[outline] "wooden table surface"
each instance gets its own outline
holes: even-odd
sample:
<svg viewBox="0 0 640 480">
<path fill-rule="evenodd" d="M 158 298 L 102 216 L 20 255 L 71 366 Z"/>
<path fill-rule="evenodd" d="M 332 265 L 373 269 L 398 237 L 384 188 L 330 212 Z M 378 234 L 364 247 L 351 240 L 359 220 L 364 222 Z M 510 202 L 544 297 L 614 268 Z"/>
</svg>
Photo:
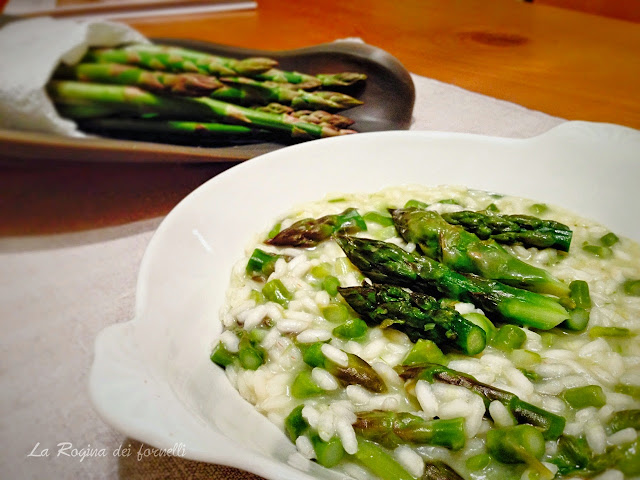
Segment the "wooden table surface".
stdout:
<svg viewBox="0 0 640 480">
<path fill-rule="evenodd" d="M 394 0 L 299 2 L 260 0 L 257 9 L 237 12 L 166 16 L 122 20 L 149 37 L 190 38 L 237 46 L 275 50 L 302 47 L 349 37 L 357 37 L 394 55 L 412 72 L 567 119 L 609 122 L 640 129 L 640 24 L 543 5 L 512 0 L 460 0 L 444 2 L 420 0 Z M 46 163 L 34 161 L 0 168 L 0 235 L 30 235 L 81 230 L 121 224 L 166 214 L 176 203 L 193 189 L 230 165 L 166 165 L 87 164 L 66 162 Z M 0 159 L 10 159 L 11 152 L 5 149 Z"/>
</svg>

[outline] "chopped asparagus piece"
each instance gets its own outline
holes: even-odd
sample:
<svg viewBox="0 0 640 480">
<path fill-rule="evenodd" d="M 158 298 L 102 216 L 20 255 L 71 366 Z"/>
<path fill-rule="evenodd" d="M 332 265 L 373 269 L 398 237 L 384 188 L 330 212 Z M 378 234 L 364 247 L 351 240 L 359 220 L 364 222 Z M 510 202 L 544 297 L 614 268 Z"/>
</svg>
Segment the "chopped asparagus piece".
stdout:
<svg viewBox="0 0 640 480">
<path fill-rule="evenodd" d="M 567 403 L 573 408 L 580 409 L 591 406 L 599 408 L 606 404 L 606 397 L 601 387 L 597 385 L 589 385 L 582 387 L 576 387 L 565 390 L 562 396 Z"/>
<path fill-rule="evenodd" d="M 629 329 L 620 327 L 612 327 L 594 326 L 589 331 L 589 335 L 591 338 L 608 337 L 617 337 L 628 338 L 634 335 Z"/>
<path fill-rule="evenodd" d="M 276 262 L 282 255 L 272 254 L 264 251 L 260 249 L 256 248 L 249 259 L 246 267 L 246 271 L 248 274 L 255 275 L 254 274 L 263 278 L 268 278 L 274 270 Z"/>
<path fill-rule="evenodd" d="M 277 303 L 285 307 L 287 306 L 292 297 L 292 295 L 280 279 L 276 278 L 268 282 L 263 286 L 262 291 L 263 295 L 270 301 Z"/>
<path fill-rule="evenodd" d="M 527 424 L 497 429 L 492 429 L 487 432 L 487 447 L 489 451 L 495 458 L 504 463 L 529 463 L 532 458 L 539 460 L 545 452 L 545 441 L 540 431 L 536 428 Z"/>
<path fill-rule="evenodd" d="M 425 471 L 423 475 L 420 480 L 464 480 L 464 478 L 457 473 L 453 468 L 443 462 L 439 461 L 427 461 L 425 464 Z"/>
<path fill-rule="evenodd" d="M 527 339 L 525 332 L 520 328 L 514 325 L 507 324 L 504 325 L 498 330 L 491 343 L 492 346 L 506 352 L 510 352 L 521 347 Z"/>
<path fill-rule="evenodd" d="M 489 404 L 496 400 L 504 404 L 513 415 L 519 424 L 529 424 L 539 428 L 546 440 L 558 438 L 563 433 L 565 422 L 564 418 L 521 400 L 517 395 L 477 381 L 473 376 L 459 372 L 438 364 L 425 364 L 412 367 L 396 367 L 401 377 L 407 379 L 425 380 L 430 383 L 439 382 L 454 385 L 462 386 L 481 396 L 485 404 L 487 416 Z"/>
<path fill-rule="evenodd" d="M 446 364 L 447 358 L 437 345 L 433 341 L 425 339 L 418 339 L 413 347 L 402 362 L 402 365 L 406 366 L 421 365 L 419 364 L 429 363 Z"/>
<path fill-rule="evenodd" d="M 382 480 L 415 480 L 415 478 L 411 475 L 383 448 L 374 442 L 362 438 L 358 438 L 358 449 L 354 456 L 362 465 Z"/>
<path fill-rule="evenodd" d="M 464 447 L 466 439 L 464 428 L 464 418 L 427 420 L 407 412 L 370 411 L 357 413 L 357 421 L 353 425 L 357 434 L 366 439 L 374 441 L 388 448 L 394 448 L 401 444 L 434 445 L 442 446 L 454 450 L 458 450 Z"/>
<path fill-rule="evenodd" d="M 616 412 L 612 415 L 607 424 L 607 430 L 612 433 L 628 428 L 633 428 L 636 430 L 640 430 L 640 409 L 630 409 Z"/>
</svg>

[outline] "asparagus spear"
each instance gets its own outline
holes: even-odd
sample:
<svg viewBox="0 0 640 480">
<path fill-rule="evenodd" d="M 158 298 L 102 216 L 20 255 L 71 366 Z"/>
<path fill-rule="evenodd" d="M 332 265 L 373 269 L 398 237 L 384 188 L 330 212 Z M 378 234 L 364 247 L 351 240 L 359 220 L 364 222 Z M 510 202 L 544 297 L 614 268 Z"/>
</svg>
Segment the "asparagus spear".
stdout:
<svg viewBox="0 0 640 480">
<path fill-rule="evenodd" d="M 270 81 L 295 84 L 302 89 L 311 89 L 321 87 L 340 87 L 351 86 L 355 84 L 366 80 L 366 75 L 361 73 L 351 72 L 329 73 L 319 74 L 315 76 L 293 71 L 285 71 L 275 68 L 273 68 L 265 72 L 252 76 L 255 78 Z"/>
<path fill-rule="evenodd" d="M 54 78 L 76 79 L 82 81 L 136 86 L 152 92 L 163 93 L 172 93 L 182 95 L 196 96 L 205 95 L 214 90 L 221 88 L 223 84 L 215 77 L 196 73 L 182 73 L 178 74 L 145 70 L 132 66 L 120 64 L 100 63 L 82 63 L 72 66 L 59 66 L 54 74 Z"/>
<path fill-rule="evenodd" d="M 449 224 L 437 212 L 413 208 L 392 210 L 392 217 L 397 230 L 406 241 L 418 244 L 424 254 L 443 263 L 454 270 L 464 273 L 472 273 L 510 285 L 541 293 L 563 296 L 569 295 L 569 287 L 544 270 L 525 263 L 509 253 L 493 240 L 483 241 L 473 233 L 468 232 L 461 227 Z"/>
<path fill-rule="evenodd" d="M 491 238 L 500 243 L 511 244 L 519 243 L 528 247 L 547 248 L 554 248 L 565 252 L 569 251 L 572 235 L 571 229 L 564 224 L 550 220 L 544 220 L 530 215 L 507 215 L 486 211 L 460 211 L 443 213 L 442 216 L 448 223 L 461 226 L 466 230 L 476 234 L 481 239 L 485 240 Z"/>
<path fill-rule="evenodd" d="M 349 208 L 339 214 L 326 215 L 317 219 L 312 218 L 299 220 L 289 227 L 281 231 L 272 238 L 265 241 L 266 244 L 281 246 L 308 247 L 312 247 L 329 238 L 336 232 L 355 233 L 360 231 L 367 230 L 366 223 L 355 208 Z"/>
<path fill-rule="evenodd" d="M 339 92 L 321 91 L 309 92 L 298 88 L 291 84 L 287 84 L 276 82 L 265 82 L 243 77 L 223 77 L 221 80 L 226 84 L 242 91 L 248 91 L 256 104 L 258 99 L 262 103 L 277 102 L 288 105 L 295 109 L 327 109 L 340 110 L 363 104 L 363 102 L 351 96 Z M 215 99 L 215 92 L 212 93 Z"/>
<path fill-rule="evenodd" d="M 327 74 L 319 74 L 315 76 L 322 82 L 323 87 L 331 87 L 336 86 L 345 87 L 354 85 L 361 82 L 365 81 L 367 77 L 366 74 L 359 73 L 353 72 L 339 72 L 341 73 Z"/>
<path fill-rule="evenodd" d="M 278 114 L 288 114 L 303 121 L 316 124 L 332 126 L 336 128 L 347 128 L 354 124 L 354 120 L 345 116 L 320 110 L 295 110 L 289 106 L 280 104 L 275 102 L 262 106 L 254 106 L 253 108 L 259 111 Z"/>
<path fill-rule="evenodd" d="M 116 63 L 136 65 L 153 70 L 163 70 L 177 72 L 197 72 L 214 75 L 254 75 L 268 70 L 278 64 L 272 59 L 259 57 L 247 58 L 241 60 L 212 55 L 188 49 L 168 46 L 148 44 L 135 44 L 120 48 L 94 48 L 89 50 L 82 61 L 87 62 Z"/>
<path fill-rule="evenodd" d="M 529 424 L 541 429 L 544 439 L 549 440 L 558 438 L 563 433 L 565 422 L 564 418 L 521 400 L 517 395 L 477 381 L 473 376 L 454 370 L 439 364 L 424 364 L 422 365 L 406 367 L 402 366 L 396 367 L 400 375 L 404 379 L 426 380 L 430 383 L 438 382 L 462 386 L 481 396 L 486 406 L 486 414 L 489 414 L 488 408 L 491 402 L 496 400 L 504 404 L 520 424 Z"/>
<path fill-rule="evenodd" d="M 430 258 L 409 253 L 394 244 L 368 239 L 337 235 L 336 241 L 346 254 L 350 261 L 374 282 L 391 284 L 408 287 L 413 290 L 428 293 L 439 293 L 445 297 L 472 303 L 483 309 L 489 315 L 493 315 L 504 321 L 545 330 L 551 329 L 568 318 L 567 312 L 556 299 L 506 285 L 496 281 L 469 274 L 464 275 L 453 271 L 444 265 Z"/>
<path fill-rule="evenodd" d="M 394 448 L 402 444 L 434 445 L 441 446 L 454 450 L 460 450 L 465 444 L 464 418 L 427 420 L 407 412 L 368 411 L 358 413 L 356 421 L 353 426 L 357 434 L 365 439 L 374 441 L 388 448 Z"/>
<path fill-rule="evenodd" d="M 295 84 L 301 89 L 314 89 L 323 86 L 323 82 L 315 76 L 295 71 L 284 71 L 276 68 L 272 68 L 267 71 L 253 75 L 251 77 L 261 80 L 285 83 Z"/>
<path fill-rule="evenodd" d="M 73 111 L 64 107 L 59 110 L 63 115 L 79 120 L 79 126 L 83 131 L 110 134 L 123 135 L 129 137 L 142 138 L 146 137 L 180 141 L 209 140 L 222 142 L 263 141 L 269 138 L 273 138 L 273 134 L 265 130 L 254 129 L 247 126 L 205 122 L 194 122 L 170 120 L 137 119 L 117 118 L 93 118 L 86 120 L 82 120 L 83 112 L 79 110 L 85 107 L 73 107 Z M 94 110 L 89 110 L 88 115 L 92 114 Z"/>
<path fill-rule="evenodd" d="M 400 287 L 376 284 L 369 286 L 365 285 L 358 287 L 339 287 L 338 291 L 353 309 L 371 323 L 404 331 L 414 343 L 421 338 L 430 339 L 440 346 L 454 346 L 466 354 L 473 355 L 481 352 L 486 345 L 486 334 L 483 329 L 462 317 L 454 308 L 443 305 L 434 298 L 426 294 L 409 292 Z"/>
<path fill-rule="evenodd" d="M 127 86 L 95 84 L 82 82 L 54 80 L 48 83 L 48 91 L 54 102 L 59 105 L 106 106 L 123 114 L 136 115 L 152 114 L 166 118 L 180 118 L 195 121 L 216 119 L 225 123 L 243 124 L 251 127 L 289 134 L 293 138 L 304 139 L 325 137 L 353 133 L 351 130 L 343 130 L 307 123 L 286 115 L 275 115 L 250 109 L 204 97 L 175 97 L 155 95 L 135 87 Z"/>
</svg>

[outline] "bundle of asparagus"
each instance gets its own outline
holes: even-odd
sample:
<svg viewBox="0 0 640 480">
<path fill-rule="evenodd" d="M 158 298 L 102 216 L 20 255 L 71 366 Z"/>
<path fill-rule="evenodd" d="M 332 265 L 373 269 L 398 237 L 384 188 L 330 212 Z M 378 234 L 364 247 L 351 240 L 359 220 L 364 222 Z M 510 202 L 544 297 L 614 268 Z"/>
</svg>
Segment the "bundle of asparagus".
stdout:
<svg viewBox="0 0 640 480">
<path fill-rule="evenodd" d="M 351 127 L 354 121 L 336 112 L 363 104 L 356 97 L 332 89 L 344 89 L 365 82 L 366 75 L 354 72 L 326 73 L 314 75 L 277 69 L 277 61 L 269 58 L 252 57 L 241 59 L 228 58 L 172 46 L 135 44 L 119 48 L 91 48 L 80 63 L 72 66 L 60 65 L 47 85 L 47 92 L 61 115 L 76 121 L 82 130 L 102 135 L 198 145 L 272 141 L 289 142 L 356 133 Z"/>
</svg>

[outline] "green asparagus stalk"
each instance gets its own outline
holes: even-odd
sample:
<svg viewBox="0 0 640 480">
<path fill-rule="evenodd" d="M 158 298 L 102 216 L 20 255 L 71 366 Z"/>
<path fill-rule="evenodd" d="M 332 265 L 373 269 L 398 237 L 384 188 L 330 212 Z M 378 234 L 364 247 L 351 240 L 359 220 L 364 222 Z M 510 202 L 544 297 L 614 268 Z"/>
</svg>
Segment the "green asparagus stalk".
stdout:
<svg viewBox="0 0 640 480">
<path fill-rule="evenodd" d="M 266 72 L 277 64 L 275 60 L 267 58 L 256 57 L 239 60 L 204 53 L 188 49 L 161 45 L 145 44 L 136 44 L 120 48 L 94 48 L 89 50 L 85 56 L 83 62 L 110 63 L 117 63 L 135 65 L 154 70 L 162 70 L 176 72 L 196 72 L 220 76 L 247 75 L 255 75 L 262 72 Z"/>
<path fill-rule="evenodd" d="M 366 276 L 374 282 L 408 287 L 415 291 L 434 294 L 438 293 L 445 297 L 472 303 L 483 309 L 488 316 L 494 315 L 499 319 L 507 322 L 547 330 L 552 328 L 568 318 L 567 312 L 556 299 L 506 285 L 496 281 L 469 274 L 463 275 L 430 258 L 409 253 L 394 244 L 368 239 L 339 235 L 335 239 L 351 262 Z"/>
<path fill-rule="evenodd" d="M 250 275 L 254 278 L 264 279 L 268 278 L 275 269 L 275 264 L 278 259 L 282 257 L 281 255 L 269 253 L 257 248 L 252 253 L 245 269 L 246 273 Z"/>
<path fill-rule="evenodd" d="M 358 413 L 356 422 L 352 425 L 358 435 L 365 439 L 376 442 L 387 448 L 394 448 L 403 444 L 426 445 L 435 445 L 445 447 L 452 450 L 458 450 L 464 447 L 466 440 L 464 426 L 464 418 L 427 420 L 407 412 L 368 411 Z"/>
<path fill-rule="evenodd" d="M 377 393 L 381 393 L 386 392 L 387 388 L 383 380 L 373 368 L 364 360 L 358 356 L 345 351 L 348 359 L 346 367 L 326 357 L 324 363 L 324 368 L 335 377 L 344 386 L 355 384 L 359 385 L 370 391 Z"/>
<path fill-rule="evenodd" d="M 411 475 L 383 448 L 376 443 L 359 437 L 358 440 L 358 451 L 352 456 L 377 477 L 383 480 L 415 480 L 415 478 Z"/>
<path fill-rule="evenodd" d="M 242 91 L 248 91 L 250 99 L 256 103 L 260 102 L 266 104 L 270 102 L 276 102 L 288 105 L 295 109 L 324 109 L 341 110 L 362 104 L 363 102 L 351 96 L 339 92 L 323 91 L 308 92 L 293 85 L 276 82 L 260 81 L 244 77 L 224 77 L 220 79 L 226 84 Z M 214 91 L 212 95 L 216 98 Z"/>
<path fill-rule="evenodd" d="M 541 293 L 566 297 L 569 293 L 569 287 L 544 270 L 525 263 L 509 253 L 501 246 L 493 240 L 482 240 L 473 233 L 468 232 L 461 227 L 447 223 L 437 212 L 412 208 L 407 209 L 396 209 L 391 213 L 397 230 L 406 241 L 418 244 L 424 254 L 443 263 L 456 271 L 464 273 L 472 273 L 510 285 Z"/>
<path fill-rule="evenodd" d="M 607 423 L 607 432 L 613 433 L 628 428 L 633 428 L 636 430 L 640 430 L 640 409 L 632 409 L 615 412 Z"/>
<path fill-rule="evenodd" d="M 227 123 L 239 124 L 286 134 L 297 139 L 318 138 L 353 133 L 351 130 L 343 130 L 307 123 L 286 115 L 275 115 L 250 109 L 204 97 L 176 97 L 155 95 L 135 87 L 55 80 L 48 83 L 48 93 L 57 105 L 73 105 L 106 106 L 116 110 L 120 113 L 138 116 L 148 114 L 153 114 L 161 117 L 187 119 L 191 121 L 211 121 L 212 118 Z"/>
<path fill-rule="evenodd" d="M 542 464 L 540 460 L 545 451 L 545 441 L 541 432 L 536 428 L 530 425 L 516 425 L 510 427 L 488 430 L 486 439 L 488 451 L 497 459 L 503 463 L 523 463 L 527 464 L 529 468 L 536 472 L 541 480 L 550 480 L 555 476 L 552 472 Z"/>
<path fill-rule="evenodd" d="M 396 368 L 403 379 L 425 380 L 431 383 L 437 382 L 461 386 L 479 395 L 484 400 L 487 416 L 489 413 L 488 409 L 491 402 L 496 401 L 502 402 L 512 414 L 518 423 L 532 425 L 541 429 L 543 435 L 546 440 L 555 440 L 561 435 L 564 429 L 565 422 L 564 418 L 521 400 L 517 395 L 478 381 L 472 376 L 449 368 L 439 364 L 424 364 L 415 366 L 400 366 Z"/>
<path fill-rule="evenodd" d="M 355 208 L 349 208 L 339 214 L 333 214 L 324 216 L 317 219 L 312 218 L 299 220 L 289 227 L 281 231 L 273 237 L 265 241 L 267 244 L 279 246 L 312 247 L 323 241 L 329 239 L 335 232 L 354 233 L 367 230 L 366 223 Z"/>
<path fill-rule="evenodd" d="M 54 74 L 54 78 L 63 79 L 71 79 L 90 82 L 137 86 L 149 91 L 159 93 L 169 93 L 181 95 L 198 96 L 205 95 L 224 86 L 216 77 L 195 73 L 183 73 L 177 74 L 158 71 L 148 71 L 132 66 L 120 64 L 98 63 L 82 63 L 72 66 L 61 65 Z"/>
<path fill-rule="evenodd" d="M 319 342 L 309 345 L 300 345 L 303 355 L 303 361 L 312 367 L 319 367 L 323 368 L 333 375 L 344 386 L 354 384 L 359 385 L 372 392 L 379 393 L 385 392 L 387 388 L 383 380 L 373 368 L 364 360 L 358 356 L 347 352 L 343 352 L 346 356 L 347 360 L 345 365 L 338 363 L 324 355 L 322 351 L 323 342 Z"/>
<path fill-rule="evenodd" d="M 583 470 L 588 466 L 591 456 L 591 452 L 585 439 L 583 438 L 566 435 L 561 435 L 558 440 L 556 452 L 549 462 L 558 466 L 558 472 L 562 475 L 570 474 L 574 472 Z"/>
<path fill-rule="evenodd" d="M 60 109 L 61 114 L 79 120 L 79 126 L 83 131 L 139 138 L 156 138 L 161 137 L 167 140 L 185 141 L 204 140 L 218 141 L 227 143 L 245 141 L 264 141 L 269 138 L 273 138 L 273 134 L 265 130 L 256 129 L 245 126 L 219 123 L 179 121 L 173 120 L 135 119 L 121 118 L 91 118 L 87 120 L 82 120 L 83 112 L 76 113 L 84 107 L 75 107 L 73 112 L 64 107 Z M 88 111 L 89 115 L 94 111 Z"/>
<path fill-rule="evenodd" d="M 413 342 L 421 338 L 429 339 L 441 347 L 454 347 L 469 355 L 479 354 L 486 347 L 486 334 L 483 329 L 462 317 L 454 308 L 443 305 L 433 297 L 420 293 L 409 292 L 402 288 L 389 285 L 374 284 L 357 287 L 342 287 L 337 290 L 351 307 L 367 321 L 374 324 L 397 329 L 406 333 Z"/>
<path fill-rule="evenodd" d="M 366 75 L 361 73 L 349 72 L 331 73 L 319 74 L 315 76 L 293 71 L 285 71 L 275 68 L 273 68 L 265 72 L 256 75 L 252 75 L 255 79 L 270 81 L 295 84 L 302 89 L 312 89 L 320 87 L 340 87 L 351 86 L 366 80 Z"/>
<path fill-rule="evenodd" d="M 354 124 L 354 120 L 345 116 L 320 110 L 295 110 L 291 107 L 274 102 L 264 106 L 253 106 L 254 109 L 265 112 L 279 114 L 288 114 L 303 121 L 320 125 L 326 125 L 338 128 L 347 128 Z"/>
<path fill-rule="evenodd" d="M 365 81 L 367 77 L 366 74 L 351 72 L 339 72 L 341 73 L 327 74 L 319 74 L 315 76 L 322 82 L 322 87 L 345 87 L 352 86 L 358 83 Z"/>
<path fill-rule="evenodd" d="M 640 440 L 637 439 L 628 443 L 609 447 L 604 453 L 594 454 L 590 449 L 586 440 L 581 437 L 573 437 L 564 435 L 559 438 L 556 452 L 549 461 L 558 466 L 558 473 L 564 477 L 579 478 L 591 478 L 609 469 L 616 469 L 623 473 L 626 478 L 636 478 L 640 473 Z"/>
<path fill-rule="evenodd" d="M 295 71 L 284 71 L 276 68 L 272 68 L 265 72 L 253 75 L 252 77 L 259 80 L 295 84 L 298 88 L 308 90 L 317 88 L 323 86 L 323 82 L 315 76 Z"/>
<path fill-rule="evenodd" d="M 521 244 L 527 247 L 546 248 L 554 248 L 565 252 L 569 251 L 572 235 L 571 229 L 564 224 L 550 220 L 544 220 L 530 215 L 505 215 L 487 211 L 460 211 L 441 214 L 444 220 L 453 225 L 458 225 L 475 234 L 482 240 L 493 239 L 499 243 L 510 244 Z"/>
</svg>

